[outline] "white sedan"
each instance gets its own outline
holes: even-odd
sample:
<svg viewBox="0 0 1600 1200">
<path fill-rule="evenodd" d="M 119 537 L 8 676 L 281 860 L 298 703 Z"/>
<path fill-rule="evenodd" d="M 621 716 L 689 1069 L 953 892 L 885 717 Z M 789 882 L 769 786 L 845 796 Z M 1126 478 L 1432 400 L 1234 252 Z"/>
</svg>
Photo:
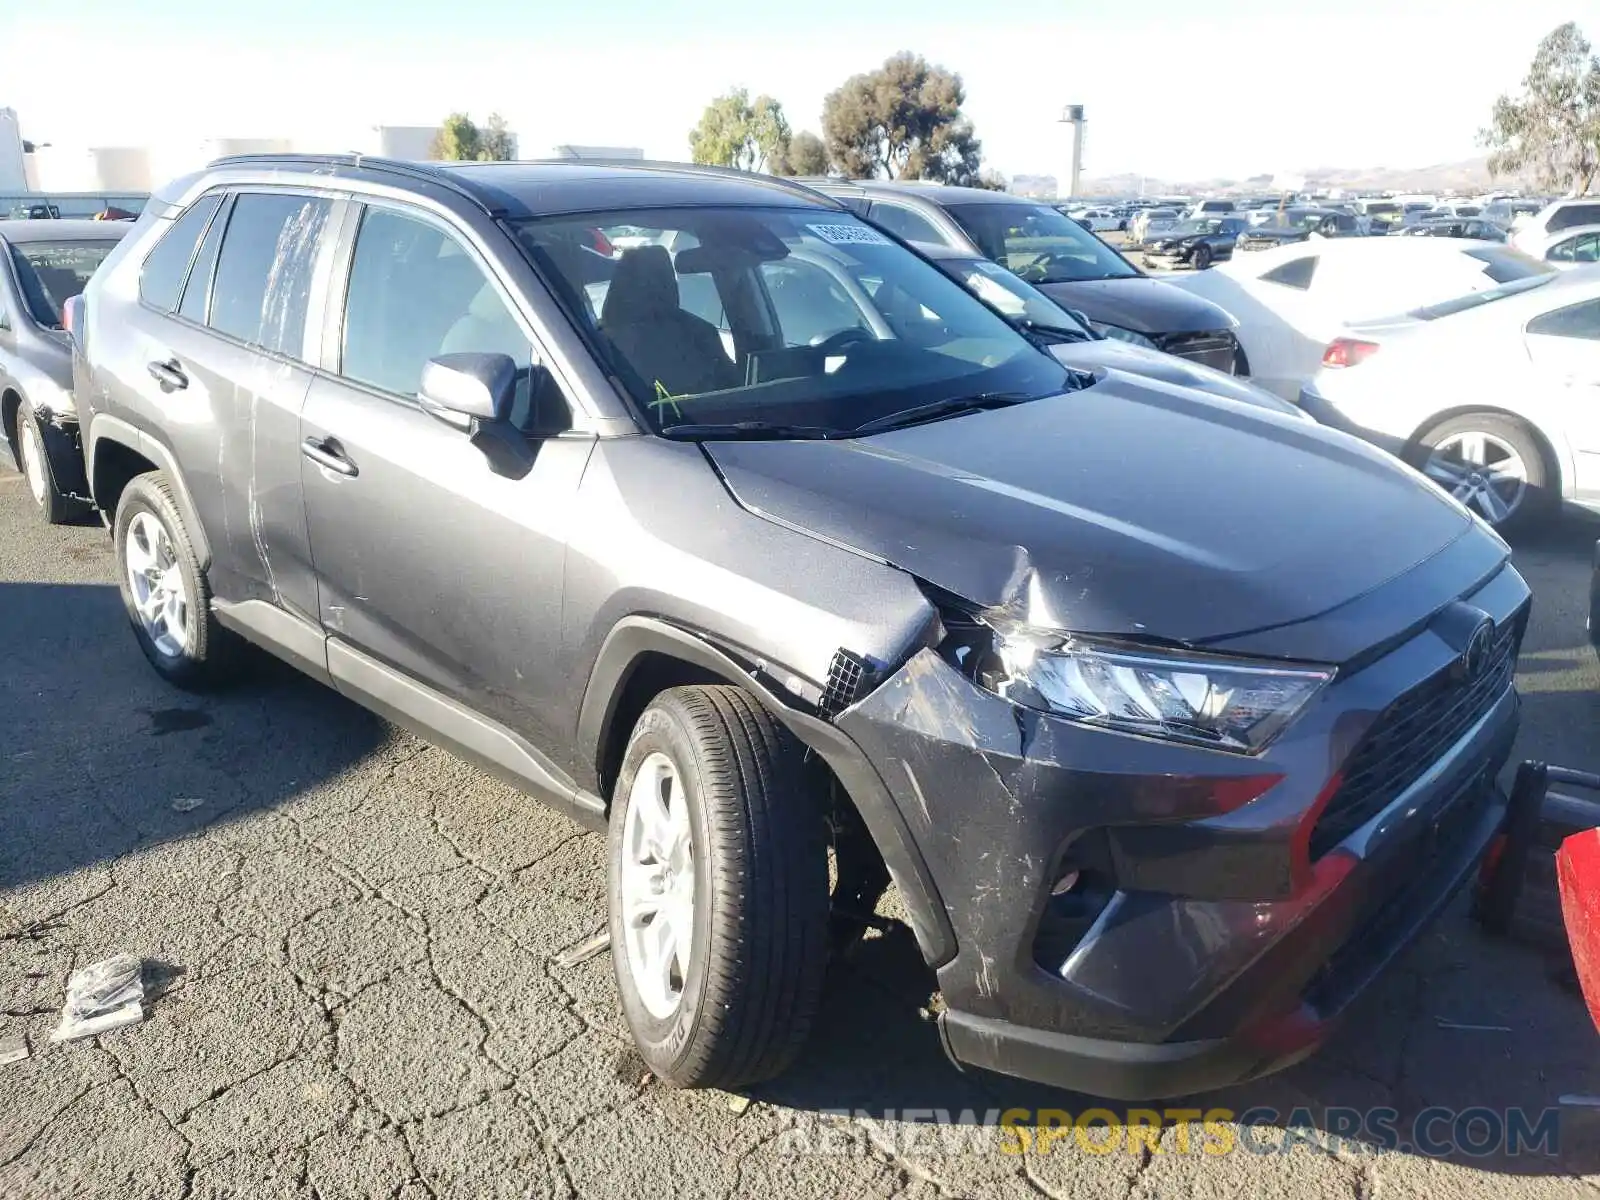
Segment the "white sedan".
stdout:
<svg viewBox="0 0 1600 1200">
<path fill-rule="evenodd" d="M 1351 327 L 1327 348 L 1327 364 L 1303 390 L 1300 405 L 1318 420 L 1367 438 L 1406 458 L 1491 525 L 1507 531 L 1539 524 L 1565 500 L 1600 512 L 1600 268 L 1526 277 L 1393 319 Z"/>
<path fill-rule="evenodd" d="M 1183 287 L 1217 303 L 1240 321 L 1237 331 L 1251 381 L 1290 400 L 1321 365 L 1324 349 L 1348 324 L 1388 316 L 1533 275 L 1552 273 L 1555 268 L 1506 245 L 1460 239 L 1408 238 L 1354 238 L 1324 239 L 1313 236 L 1309 240 L 1263 251 L 1242 252 L 1208 271 L 1165 277 L 1172 285 Z"/>
<path fill-rule="evenodd" d="M 1096 208 L 1075 209 L 1067 214 L 1094 233 L 1117 231 L 1122 222 L 1112 210 Z"/>
</svg>

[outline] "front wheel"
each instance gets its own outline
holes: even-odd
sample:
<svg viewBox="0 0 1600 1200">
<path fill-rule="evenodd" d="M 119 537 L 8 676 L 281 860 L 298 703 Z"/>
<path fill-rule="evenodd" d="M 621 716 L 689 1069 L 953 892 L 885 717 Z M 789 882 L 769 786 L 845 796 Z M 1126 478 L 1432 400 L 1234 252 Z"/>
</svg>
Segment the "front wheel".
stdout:
<svg viewBox="0 0 1600 1200">
<path fill-rule="evenodd" d="M 1195 249 L 1193 257 L 1193 265 L 1196 270 L 1204 270 L 1212 266 L 1213 252 L 1209 246 L 1202 244 Z"/>
<path fill-rule="evenodd" d="M 728 685 L 672 688 L 655 697 L 635 726 L 616 785 L 610 817 L 608 868 L 612 956 L 625 1015 L 644 1061 L 656 1077 L 676 1087 L 738 1087 L 773 1077 L 786 1069 L 804 1043 L 818 1007 L 828 954 L 828 875 L 822 816 L 804 782 L 806 776 L 798 743 L 748 692 Z"/>
<path fill-rule="evenodd" d="M 1522 421 L 1506 415 L 1486 412 L 1466 414 L 1446 420 L 1426 431 L 1419 439 L 1412 464 L 1502 534 L 1528 530 L 1548 520 L 1560 502 L 1553 488 L 1554 475 L 1536 435 Z"/>
<path fill-rule="evenodd" d="M 49 458 L 43 431 L 31 405 L 25 401 L 19 407 L 15 415 L 18 462 L 30 494 L 45 521 L 50 524 L 66 524 L 80 513 L 82 506 L 58 488 Z"/>
</svg>

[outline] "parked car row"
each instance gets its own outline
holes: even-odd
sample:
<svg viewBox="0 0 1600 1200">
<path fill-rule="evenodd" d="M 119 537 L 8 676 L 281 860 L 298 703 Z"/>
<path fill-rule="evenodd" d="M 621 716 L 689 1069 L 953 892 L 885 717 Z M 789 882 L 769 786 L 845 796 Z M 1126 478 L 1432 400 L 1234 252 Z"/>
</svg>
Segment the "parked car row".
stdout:
<svg viewBox="0 0 1600 1200">
<path fill-rule="evenodd" d="M 1477 868 L 1506 810 L 1494 781 L 1517 728 L 1513 671 L 1531 600 L 1503 542 L 1461 505 L 1392 456 L 1234 378 L 1241 322 L 1181 288 L 1147 278 L 1053 207 L 966 189 L 796 184 L 711 169 L 560 163 L 401 164 L 361 157 L 227 159 L 163 189 L 77 294 L 32 316 L 55 344 L 67 340 L 87 492 L 110 526 L 129 629 L 157 673 L 190 689 L 229 681 L 251 642 L 608 835 L 608 923 L 623 1014 L 651 1073 L 675 1085 L 737 1086 L 779 1074 L 804 1046 L 830 953 L 849 944 L 891 879 L 939 988 L 942 1042 L 956 1061 L 1115 1098 L 1189 1094 L 1263 1075 L 1316 1049 L 1347 1006 Z M 1534 261 L 1525 290 L 1478 307 L 1527 300 L 1552 272 Z M 1328 254 L 1338 242 L 1249 256 Z M 1578 304 L 1582 275 L 1552 287 Z"/>
</svg>

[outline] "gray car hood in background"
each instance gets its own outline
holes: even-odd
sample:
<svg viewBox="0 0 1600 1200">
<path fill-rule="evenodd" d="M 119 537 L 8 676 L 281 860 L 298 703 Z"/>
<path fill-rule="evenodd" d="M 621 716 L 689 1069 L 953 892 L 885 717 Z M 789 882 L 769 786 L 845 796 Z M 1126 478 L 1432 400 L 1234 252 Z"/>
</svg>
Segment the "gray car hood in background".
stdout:
<svg viewBox="0 0 1600 1200">
<path fill-rule="evenodd" d="M 1280 397 L 1250 383 L 1246 380 L 1167 353 L 1111 338 L 1056 344 L 1049 346 L 1051 355 L 1068 367 L 1096 373 L 1106 369 L 1119 370 L 1181 386 L 1196 388 L 1207 393 L 1305 420 L 1311 419 L 1301 409 Z"/>
<path fill-rule="evenodd" d="M 1142 275 L 1107 280 L 1037 283 L 1035 287 L 1066 308 L 1080 310 L 1095 321 L 1147 334 L 1185 333 L 1235 329 L 1238 322 L 1221 307 L 1210 301 L 1167 283 Z"/>
<path fill-rule="evenodd" d="M 1112 372 L 1082 391 L 858 439 L 705 443 L 736 500 L 752 512 L 894 565 L 983 609 L 998 609 L 1035 626 L 1197 643 L 1303 620 L 1371 591 L 1436 553 L 1474 527 L 1469 516 L 1388 456 L 1353 439 L 1156 382 Z"/>
</svg>

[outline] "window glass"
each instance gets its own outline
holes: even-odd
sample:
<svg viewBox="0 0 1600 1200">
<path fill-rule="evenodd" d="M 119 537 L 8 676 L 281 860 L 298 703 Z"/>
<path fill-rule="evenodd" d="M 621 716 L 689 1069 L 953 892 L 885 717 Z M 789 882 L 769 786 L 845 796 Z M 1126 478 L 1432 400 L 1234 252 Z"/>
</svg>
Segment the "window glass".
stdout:
<svg viewBox="0 0 1600 1200">
<path fill-rule="evenodd" d="M 223 213 L 211 222 L 190 270 L 178 311 L 181 316 L 199 323 L 206 321 L 212 278 L 227 219 Z"/>
<path fill-rule="evenodd" d="M 1600 203 L 1579 203 L 1565 205 L 1557 209 L 1549 219 L 1547 230 L 1552 233 L 1565 229 L 1588 224 L 1600 224 Z"/>
<path fill-rule="evenodd" d="M 1600 341 L 1600 300 L 1591 300 L 1545 313 L 1529 322 L 1527 332 L 1531 334 L 1596 341 Z"/>
<path fill-rule="evenodd" d="M 311 288 L 311 270 L 319 235 L 331 208 L 330 200 L 285 194 L 243 193 L 234 200 L 216 267 L 208 324 L 219 331 L 268 350 L 298 356 L 303 352 L 305 318 Z"/>
<path fill-rule="evenodd" d="M 887 203 L 875 202 L 870 210 L 872 219 L 878 224 L 907 241 L 942 244 L 945 240 L 926 218 L 902 206 Z"/>
<path fill-rule="evenodd" d="M 1470 266 L 1473 261 L 1483 264 L 1481 274 L 1499 285 L 1532 276 L 1550 275 L 1555 270 L 1547 264 L 1517 248 L 1507 245 L 1498 245 L 1493 247 L 1481 247 L 1467 251 L 1464 256 Z"/>
<path fill-rule="evenodd" d="M 1600 234 L 1591 234 L 1581 236 L 1574 248 L 1573 261 L 1585 264 L 1594 263 L 1600 260 Z"/>
<path fill-rule="evenodd" d="M 146 303 L 164 312 L 169 312 L 175 308 L 196 247 L 220 201 L 217 195 L 207 195 L 200 199 L 172 223 L 145 259 L 140 276 L 140 297 Z"/>
<path fill-rule="evenodd" d="M 1138 272 L 1106 244 L 1053 207 L 1017 201 L 949 205 L 946 209 L 986 257 L 1003 264 L 1031 283 L 1084 281 L 1138 276 Z"/>
<path fill-rule="evenodd" d="M 1070 384 L 1066 371 L 941 271 L 849 213 L 808 207 L 732 208 L 701 206 L 539 218 L 518 223 L 517 232 L 535 266 L 589 335 L 599 356 L 627 389 L 641 417 L 661 432 L 692 426 L 694 436 L 750 436 L 770 424 L 779 436 L 812 436 L 818 431 L 846 431 L 931 403 L 1001 394 L 1018 400 L 1057 393 Z M 701 274 L 713 280 L 724 309 L 726 329 L 689 308 L 685 282 Z M 619 242 L 622 224 L 644 231 L 629 244 Z M 597 292 L 604 292 L 596 323 L 587 318 Z"/>
<path fill-rule="evenodd" d="M 792 255 L 784 259 L 761 264 L 762 279 L 777 316 L 780 335 L 785 346 L 803 346 L 817 344 L 846 329 L 870 329 L 863 313 L 839 278 L 821 266 Z"/>
<path fill-rule="evenodd" d="M 1310 286 L 1318 264 L 1318 256 L 1310 255 L 1296 258 L 1282 264 L 1263 274 L 1260 278 L 1265 281 L 1300 290 L 1307 290 Z"/>
<path fill-rule="evenodd" d="M 548 431 L 571 415 L 556 383 L 545 372 L 538 375 L 538 389 L 532 389 L 534 349 L 502 296 L 479 265 L 456 239 L 431 223 L 387 209 L 370 208 L 361 221 L 350 270 L 345 309 L 341 373 L 348 378 L 402 396 L 416 396 L 426 361 L 439 355 L 464 352 L 499 353 L 509 356 L 518 369 L 518 385 L 510 420 L 521 429 Z"/>
<path fill-rule="evenodd" d="M 13 263 L 25 302 L 35 321 L 48 328 L 57 328 L 61 325 L 63 307 L 68 299 L 81 293 L 89 278 L 117 243 L 112 240 L 75 241 L 49 243 L 31 242 L 12 245 L 11 250 Z"/>
</svg>

